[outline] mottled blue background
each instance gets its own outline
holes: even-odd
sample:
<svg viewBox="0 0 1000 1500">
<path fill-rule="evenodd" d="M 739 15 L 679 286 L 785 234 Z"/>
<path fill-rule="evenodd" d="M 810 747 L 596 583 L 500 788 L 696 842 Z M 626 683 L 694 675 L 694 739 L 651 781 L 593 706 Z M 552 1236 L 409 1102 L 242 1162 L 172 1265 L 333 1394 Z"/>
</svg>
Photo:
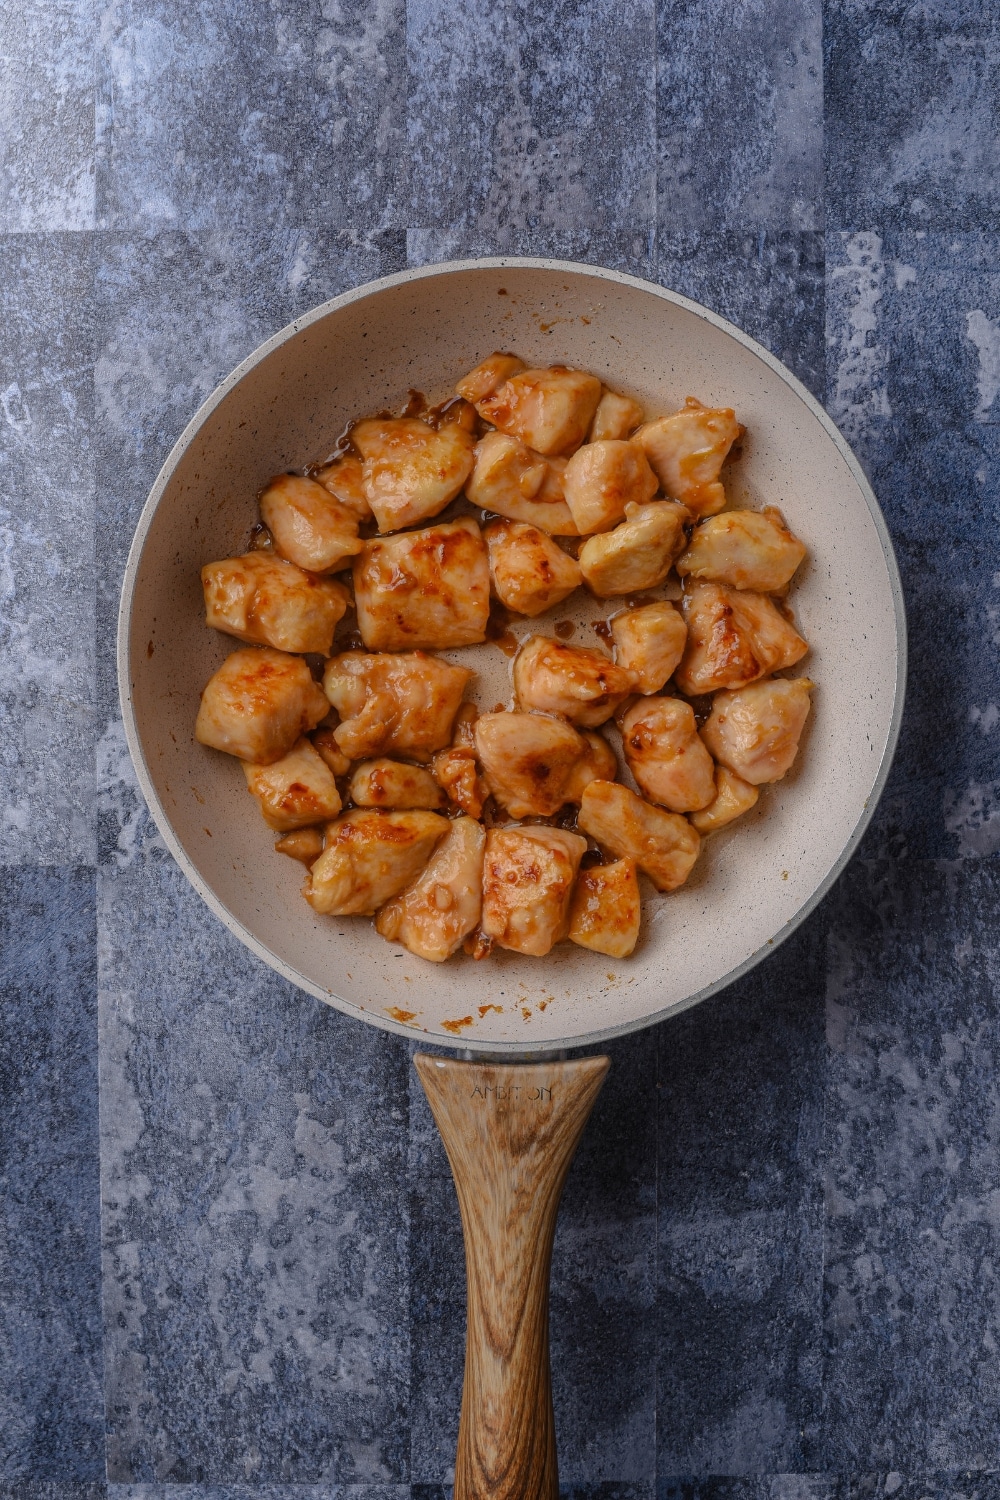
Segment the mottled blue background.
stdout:
<svg viewBox="0 0 1000 1500">
<path fill-rule="evenodd" d="M 708 303 L 770 346 L 820 396 L 862 457 L 888 516 L 906 585 L 913 661 L 901 753 L 862 852 L 811 921 L 754 976 L 674 1022 L 624 1041 L 567 1188 L 554 1265 L 553 1337 L 562 1480 L 573 1500 L 990 1500 L 1000 1496 L 1000 929 L 1000 506 L 1000 15 L 981 0 L 465 0 L 113 0 L 27 0 L 4 11 L 0 98 L 0 1500 L 439 1500 L 450 1481 L 462 1360 L 463 1291 L 455 1195 L 404 1045 L 294 992 L 229 939 L 168 859 L 135 789 L 118 716 L 111 634 L 133 520 L 170 444 L 220 376 L 296 313 L 378 274 L 463 253 L 550 253 L 629 269 Z"/>
</svg>

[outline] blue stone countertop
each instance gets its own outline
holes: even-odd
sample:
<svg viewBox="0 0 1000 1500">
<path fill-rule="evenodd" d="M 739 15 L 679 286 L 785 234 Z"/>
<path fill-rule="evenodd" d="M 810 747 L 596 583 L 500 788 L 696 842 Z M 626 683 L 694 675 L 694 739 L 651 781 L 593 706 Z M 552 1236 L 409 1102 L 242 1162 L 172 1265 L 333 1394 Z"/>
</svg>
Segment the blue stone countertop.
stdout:
<svg viewBox="0 0 1000 1500">
<path fill-rule="evenodd" d="M 294 315 L 345 289 L 400 268 L 461 255 L 545 253 L 623 268 L 704 301 L 769 346 L 821 397 L 868 470 L 897 547 L 909 614 L 913 659 L 900 755 L 861 852 L 808 923 L 753 975 L 678 1019 L 612 1045 L 614 1067 L 566 1189 L 553 1270 L 552 1340 L 562 1483 L 575 1500 L 976 1500 L 1000 1495 L 1000 762 L 1000 513 L 1000 13 L 974 0 L 553 0 L 548 4 L 423 0 L 28 1 L 6 9 L 0 63 L 0 766 L 0 1500 L 294 1500 L 440 1500 L 451 1481 L 465 1323 L 455 1195 L 403 1042 L 296 993 L 228 936 L 168 858 L 137 792 L 123 738 L 114 673 L 113 627 L 124 560 L 137 513 L 172 441 L 221 376 Z"/>
</svg>

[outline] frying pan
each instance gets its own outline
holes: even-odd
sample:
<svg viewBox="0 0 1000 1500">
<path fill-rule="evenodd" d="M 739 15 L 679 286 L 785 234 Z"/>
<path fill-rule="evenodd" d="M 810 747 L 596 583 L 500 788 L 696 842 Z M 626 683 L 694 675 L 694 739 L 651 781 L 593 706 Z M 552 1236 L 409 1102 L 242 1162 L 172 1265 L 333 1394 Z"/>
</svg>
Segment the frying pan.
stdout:
<svg viewBox="0 0 1000 1500">
<path fill-rule="evenodd" d="M 899 577 L 883 518 L 856 459 L 818 403 L 778 361 L 731 324 L 672 292 L 611 270 L 547 260 L 501 259 L 451 263 L 400 273 L 333 299 L 272 337 L 229 376 L 192 419 L 169 456 L 140 518 L 125 574 L 119 625 L 119 676 L 126 735 L 142 791 L 169 849 L 198 892 L 240 940 L 292 983 L 359 1019 L 494 1060 L 419 1056 L 416 1063 L 451 1160 L 463 1216 L 469 1293 L 466 1373 L 455 1494 L 554 1495 L 556 1469 L 547 1355 L 548 1263 L 561 1184 L 607 1065 L 606 1058 L 553 1061 L 560 1049 L 583 1047 L 663 1019 L 723 988 L 767 955 L 816 906 L 854 851 L 883 788 L 898 734 L 905 676 L 905 626 Z M 709 839 L 690 882 L 669 896 L 643 890 L 644 928 L 634 957 L 618 962 L 565 943 L 541 961 L 503 952 L 478 965 L 463 957 L 427 965 L 378 937 L 367 921 L 319 918 L 299 895 L 301 867 L 277 855 L 234 761 L 195 744 L 192 731 L 201 688 L 235 643 L 204 628 L 199 572 L 202 563 L 243 550 L 261 486 L 272 475 L 328 456 L 350 418 L 401 405 L 415 388 L 433 403 L 449 394 L 459 376 L 497 348 L 513 350 L 530 364 L 562 363 L 587 369 L 640 401 L 650 416 L 676 409 L 689 394 L 736 410 L 748 433 L 727 481 L 731 502 L 778 505 L 811 552 L 792 597 L 798 626 L 811 645 L 807 672 L 818 684 L 802 753 L 791 775 L 765 792 L 753 813 Z M 495 645 L 443 653 L 477 670 L 476 699 L 485 709 L 511 698 L 510 661 Z M 559 611 L 513 630 L 523 636 L 565 619 L 579 644 L 596 644 L 591 627 L 611 611 L 579 590 Z"/>
</svg>

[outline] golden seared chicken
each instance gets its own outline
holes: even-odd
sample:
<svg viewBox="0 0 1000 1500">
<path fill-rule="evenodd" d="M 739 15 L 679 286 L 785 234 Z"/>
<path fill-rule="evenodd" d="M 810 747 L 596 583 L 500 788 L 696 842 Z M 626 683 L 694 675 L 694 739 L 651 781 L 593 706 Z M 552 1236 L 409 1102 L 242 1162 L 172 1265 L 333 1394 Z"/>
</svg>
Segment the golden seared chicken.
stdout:
<svg viewBox="0 0 1000 1500">
<path fill-rule="evenodd" d="M 618 772 L 617 758 L 607 741 L 595 730 L 580 730 L 585 746 L 582 756 L 573 766 L 566 789 L 566 801 L 579 804 L 584 791 L 593 780 L 613 780 Z"/>
<path fill-rule="evenodd" d="M 499 432 L 489 432 L 481 439 L 475 449 L 475 467 L 466 487 L 467 498 L 473 505 L 507 518 L 527 522 L 552 535 L 576 535 L 575 523 L 562 495 L 561 476 L 551 463 L 518 439 Z"/>
<path fill-rule="evenodd" d="M 734 821 L 752 808 L 757 802 L 759 795 L 758 789 L 745 781 L 721 764 L 716 769 L 715 777 L 716 787 L 716 797 L 704 809 L 691 813 L 690 820 L 699 833 L 704 836 Z"/>
<path fill-rule="evenodd" d="M 275 842 L 275 851 L 281 853 L 310 867 L 322 852 L 325 837 L 318 827 L 311 826 L 290 831 Z"/>
<path fill-rule="evenodd" d="M 638 444 L 622 440 L 607 439 L 588 443 L 577 450 L 568 461 L 563 476 L 564 496 L 578 531 L 582 535 L 605 531 L 624 518 L 627 504 L 643 505 L 657 492 L 658 482 Z"/>
<path fill-rule="evenodd" d="M 531 448 L 545 456 L 568 455 L 574 452 L 586 438 L 601 395 L 601 382 L 585 372 L 559 366 L 523 370 L 511 376 L 499 388 L 476 403 L 480 415 L 500 431 L 518 437 Z"/>
<path fill-rule="evenodd" d="M 336 777 L 346 775 L 350 768 L 351 760 L 340 749 L 336 741 L 334 728 L 324 725 L 310 736 L 312 744 L 326 764 Z"/>
<path fill-rule="evenodd" d="M 449 743 L 452 725 L 471 672 L 421 652 L 398 654 L 348 651 L 329 660 L 324 676 L 324 692 L 343 720 L 333 732 L 338 747 L 352 760 L 393 752 L 423 762 Z"/>
<path fill-rule="evenodd" d="M 335 626 L 345 613 L 351 596 L 340 583 L 311 574 L 263 549 L 241 556 L 207 564 L 201 570 L 207 624 L 247 642 L 271 646 L 282 651 L 327 654 L 331 648 Z"/>
<path fill-rule="evenodd" d="M 561 602 L 583 581 L 578 563 L 558 546 L 550 537 L 536 527 L 525 523 L 500 519 L 489 522 L 483 532 L 488 548 L 490 569 L 495 594 L 508 609 L 525 616 L 534 617 Z"/>
<path fill-rule="evenodd" d="M 685 652 L 674 678 L 683 693 L 693 696 L 738 687 L 767 674 L 793 666 L 808 651 L 808 645 L 768 597 L 751 591 L 731 589 L 719 584 L 694 581 L 686 586 L 682 606 L 688 629 Z"/>
<path fill-rule="evenodd" d="M 686 550 L 677 560 L 676 568 L 679 575 L 723 583 L 739 589 L 770 593 L 783 591 L 806 554 L 806 547 L 788 530 L 780 511 L 770 507 L 762 512 L 735 510 L 709 518 L 696 527 Z"/>
<path fill-rule="evenodd" d="M 448 820 L 430 811 L 383 811 L 357 809 L 347 812 L 327 827 L 324 851 L 312 867 L 303 892 L 318 914 L 339 916 L 371 914 L 406 887 L 418 875 L 449 828 Z"/>
<path fill-rule="evenodd" d="M 302 658 L 271 649 L 247 647 L 232 653 L 215 673 L 203 691 L 195 728 L 195 738 L 201 743 L 255 764 L 270 765 L 288 753 L 302 734 L 312 729 L 329 712 L 329 705 Z"/>
<path fill-rule="evenodd" d="M 542 824 L 490 829 L 487 835 L 483 875 L 483 900 L 481 922 L 483 933 L 501 947 L 530 956 L 543 956 L 567 934 L 569 905 L 580 861 L 587 846 L 584 837 Z"/>
<path fill-rule="evenodd" d="M 325 574 L 341 570 L 364 545 L 357 535 L 358 521 L 356 515 L 325 487 L 311 479 L 285 474 L 273 479 L 260 497 L 260 514 L 272 537 L 276 551 L 284 558 L 313 573 Z"/>
<path fill-rule="evenodd" d="M 613 618 L 611 626 L 617 664 L 630 674 L 635 690 L 644 695 L 659 692 L 673 674 L 683 655 L 687 634 L 687 627 L 680 612 L 668 601 L 659 601 L 627 610 Z"/>
<path fill-rule="evenodd" d="M 382 532 L 390 532 L 435 516 L 460 493 L 473 467 L 473 437 L 458 425 L 447 425 L 438 430 L 413 417 L 363 419 L 351 429 L 351 441 L 362 456 L 365 495 Z"/>
<path fill-rule="evenodd" d="M 514 355 L 495 351 L 459 381 L 455 388 L 460 397 L 475 406 L 500 388 L 509 378 L 525 369 L 524 361 Z"/>
<path fill-rule="evenodd" d="M 725 507 L 726 498 L 719 474 L 733 444 L 744 430 L 732 410 L 707 408 L 693 397 L 689 397 L 680 411 L 645 424 L 635 435 L 635 440 L 640 443 L 667 496 L 682 503 L 696 516 L 714 515 Z"/>
<path fill-rule="evenodd" d="M 268 766 L 243 764 L 249 792 L 258 799 L 265 822 L 274 830 L 283 832 L 330 820 L 341 811 L 341 800 L 333 774 L 308 739 L 302 737 L 284 757 Z"/>
<path fill-rule="evenodd" d="M 496 712 L 480 716 L 475 726 L 475 741 L 485 780 L 492 795 L 512 816 L 520 818 L 532 815 L 551 816 L 568 800 L 567 789 L 573 768 L 585 755 L 587 744 L 566 720 L 545 714 Z"/>
<path fill-rule="evenodd" d="M 643 505 L 633 504 L 626 505 L 626 520 L 612 531 L 590 536 L 580 550 L 579 561 L 586 585 L 601 598 L 625 595 L 658 586 L 667 576 L 675 558 L 685 545 L 684 523 L 690 518 L 684 507 L 669 501 L 652 501 Z"/>
<path fill-rule="evenodd" d="M 653 805 L 618 783 L 610 781 L 594 781 L 585 789 L 578 819 L 579 826 L 605 849 L 619 857 L 633 859 L 660 891 L 671 891 L 685 882 L 698 856 L 701 839 L 686 818 Z"/>
<path fill-rule="evenodd" d="M 466 702 L 461 705 L 456 716 L 451 745 L 435 755 L 431 763 L 431 770 L 438 784 L 446 794 L 450 803 L 473 818 L 479 818 L 489 793 L 489 788 L 480 774 L 475 743 L 475 726 L 479 712 L 472 703 Z"/>
<path fill-rule="evenodd" d="M 436 810 L 442 806 L 444 799 L 440 788 L 429 771 L 423 767 L 409 765 L 383 757 L 360 763 L 353 772 L 349 785 L 349 798 L 357 806 L 396 809 L 413 809 L 418 808 Z"/>
<path fill-rule="evenodd" d="M 616 958 L 625 958 L 633 952 L 639 935 L 641 911 L 639 887 L 634 859 L 626 858 L 583 870 L 578 877 L 571 902 L 569 933 L 570 940 L 582 947 Z"/>
<path fill-rule="evenodd" d="M 627 673 L 601 652 L 587 648 L 568 646 L 548 637 L 534 636 L 519 651 L 514 664 L 514 688 L 520 708 L 563 715 L 577 725 L 594 727 L 608 720 L 631 689 L 631 680 Z"/>
<path fill-rule="evenodd" d="M 316 472 L 314 476 L 317 481 L 340 501 L 343 506 L 360 522 L 369 520 L 373 517 L 365 490 L 362 460 L 349 452 Z"/>
<path fill-rule="evenodd" d="M 490 577 L 487 549 L 476 521 L 466 516 L 455 521 L 366 542 L 352 569 L 359 630 L 366 647 L 372 650 L 387 651 L 416 648 L 445 649 L 483 642 L 489 613 Z"/>
<path fill-rule="evenodd" d="M 606 389 L 602 393 L 588 435 L 588 441 L 593 442 L 608 439 L 627 439 L 642 422 L 644 414 L 642 407 L 632 399 Z"/>
<path fill-rule="evenodd" d="M 463 816 L 453 820 L 423 871 L 407 889 L 384 905 L 376 917 L 376 930 L 386 939 L 400 943 L 416 956 L 435 962 L 442 962 L 455 953 L 465 938 L 479 925 L 482 903 L 482 876 L 486 834 L 480 824 L 471 817 Z"/>
<path fill-rule="evenodd" d="M 459 397 L 455 397 L 437 410 L 433 425 L 439 429 L 449 426 L 457 426 L 467 433 L 473 442 L 479 430 L 479 422 L 475 407 L 468 401 Z"/>
<path fill-rule="evenodd" d="M 781 780 L 793 764 L 801 735 L 810 710 L 810 693 L 813 683 L 807 678 L 765 680 L 734 691 L 721 692 L 715 697 L 711 715 L 702 730 L 703 739 L 716 760 L 752 786 Z"/>
<path fill-rule="evenodd" d="M 626 761 L 641 791 L 653 801 L 677 813 L 705 808 L 715 799 L 714 761 L 698 735 L 693 708 L 681 699 L 670 697 L 648 697 L 639 700 L 621 716 L 620 727 Z"/>
</svg>

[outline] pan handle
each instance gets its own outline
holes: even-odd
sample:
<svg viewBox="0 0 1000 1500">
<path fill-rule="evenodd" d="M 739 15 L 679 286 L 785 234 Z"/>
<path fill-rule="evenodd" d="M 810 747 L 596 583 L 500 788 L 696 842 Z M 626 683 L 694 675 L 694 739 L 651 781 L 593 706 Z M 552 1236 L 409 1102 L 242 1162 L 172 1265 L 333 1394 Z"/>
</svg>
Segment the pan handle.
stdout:
<svg viewBox="0 0 1000 1500">
<path fill-rule="evenodd" d="M 419 1054 L 413 1059 L 447 1152 L 460 1206 L 467 1268 L 467 1330 L 465 1371 L 455 1471 L 454 1500 L 557 1500 L 557 1463 L 548 1351 L 548 1302 L 550 1263 L 560 1196 L 569 1166 L 610 1063 L 604 1056 L 549 1063 L 492 1065 Z"/>
</svg>

